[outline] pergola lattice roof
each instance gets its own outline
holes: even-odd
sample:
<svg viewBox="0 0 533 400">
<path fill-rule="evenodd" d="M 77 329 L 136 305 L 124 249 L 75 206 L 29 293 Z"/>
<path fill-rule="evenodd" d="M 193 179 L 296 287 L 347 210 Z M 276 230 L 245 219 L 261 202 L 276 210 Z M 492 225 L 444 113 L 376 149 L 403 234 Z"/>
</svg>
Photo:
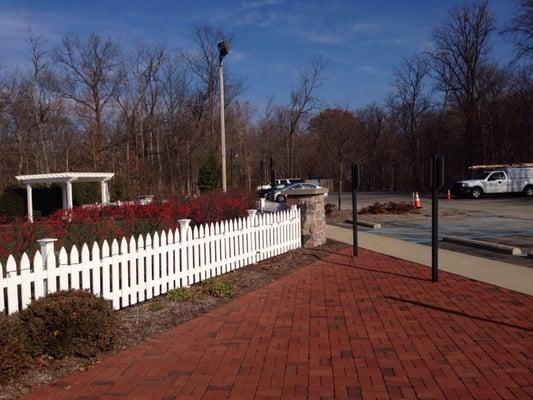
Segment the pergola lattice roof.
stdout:
<svg viewBox="0 0 533 400">
<path fill-rule="evenodd" d="M 22 184 L 37 184 L 41 183 L 45 184 L 49 183 L 76 182 L 104 182 L 110 180 L 114 175 L 114 173 L 100 172 L 64 172 L 62 173 L 38 174 L 16 176 L 16 179 Z"/>
</svg>

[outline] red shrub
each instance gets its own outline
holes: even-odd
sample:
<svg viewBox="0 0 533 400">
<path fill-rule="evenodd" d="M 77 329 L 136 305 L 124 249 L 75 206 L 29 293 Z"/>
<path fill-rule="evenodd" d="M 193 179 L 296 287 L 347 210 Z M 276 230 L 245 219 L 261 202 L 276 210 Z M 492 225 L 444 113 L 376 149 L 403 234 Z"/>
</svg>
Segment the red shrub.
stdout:
<svg viewBox="0 0 533 400">
<path fill-rule="evenodd" d="M 74 244 L 91 243 L 96 240 L 101 241 L 158 231 L 172 229 L 178 225 L 178 220 L 185 218 L 191 219 L 193 225 L 201 224 L 245 216 L 247 209 L 251 207 L 253 200 L 249 196 L 237 193 L 225 193 L 215 192 L 196 197 L 182 197 L 163 202 L 144 205 L 134 205 L 87 207 L 76 207 L 70 210 L 58 210 L 49 216 L 38 220 L 32 224 L 26 219 L 4 220 L 0 228 L 0 240 L 2 244 L 0 248 L 0 258 L 3 262 L 10 254 L 18 256 L 25 252 L 34 252 L 38 247 L 36 240 L 47 237 L 58 238 L 58 246 L 70 246 Z"/>
</svg>

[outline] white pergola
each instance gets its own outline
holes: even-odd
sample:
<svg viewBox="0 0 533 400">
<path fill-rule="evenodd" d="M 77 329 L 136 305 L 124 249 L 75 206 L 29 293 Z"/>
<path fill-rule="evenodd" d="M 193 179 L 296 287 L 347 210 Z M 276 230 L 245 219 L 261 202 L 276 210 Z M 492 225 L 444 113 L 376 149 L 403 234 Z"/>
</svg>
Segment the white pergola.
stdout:
<svg viewBox="0 0 533 400">
<path fill-rule="evenodd" d="M 109 193 L 108 182 L 114 175 L 114 173 L 94 172 L 65 172 L 61 173 L 40 174 L 16 176 L 18 182 L 26 187 L 27 195 L 27 207 L 29 220 L 33 223 L 33 210 L 32 185 L 45 184 L 59 184 L 62 191 L 62 204 L 64 209 L 69 209 L 73 207 L 72 192 L 72 184 L 80 182 L 100 182 L 101 188 L 101 204 L 108 204 L 110 199 Z"/>
</svg>

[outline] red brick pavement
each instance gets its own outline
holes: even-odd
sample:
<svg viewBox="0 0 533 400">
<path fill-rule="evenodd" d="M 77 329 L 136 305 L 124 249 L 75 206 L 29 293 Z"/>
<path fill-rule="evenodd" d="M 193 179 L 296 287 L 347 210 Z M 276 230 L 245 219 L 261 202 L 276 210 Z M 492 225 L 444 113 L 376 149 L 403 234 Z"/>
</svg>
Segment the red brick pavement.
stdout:
<svg viewBox="0 0 533 400">
<path fill-rule="evenodd" d="M 143 344 L 107 357 L 98 365 L 84 372 L 71 375 L 51 385 L 38 388 L 25 399 L 75 399 L 79 400 L 130 399 L 244 399 L 365 398 L 484 399 L 533 397 L 533 298 L 447 273 L 440 273 L 441 282 L 434 284 L 428 281 L 429 268 L 364 250 L 355 262 L 346 249 L 342 254 L 332 255 L 324 254 L 324 259 L 204 315 L 157 336 Z"/>
</svg>

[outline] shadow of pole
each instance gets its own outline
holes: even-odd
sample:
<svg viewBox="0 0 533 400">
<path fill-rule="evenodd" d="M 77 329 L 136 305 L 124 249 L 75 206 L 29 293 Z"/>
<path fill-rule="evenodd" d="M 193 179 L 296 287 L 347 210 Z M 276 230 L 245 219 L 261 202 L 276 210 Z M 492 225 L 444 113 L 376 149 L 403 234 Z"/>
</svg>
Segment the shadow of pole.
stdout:
<svg viewBox="0 0 533 400">
<path fill-rule="evenodd" d="M 455 315 L 471 319 L 494 324 L 511 328 L 522 330 L 528 332 L 533 332 L 533 328 L 521 326 L 500 321 L 496 321 L 489 318 L 468 314 L 463 312 L 450 309 L 434 305 L 413 300 L 405 299 L 400 297 L 390 296 L 384 296 L 386 299 L 398 301 L 415 305 L 419 306 L 433 310 Z"/>
<path fill-rule="evenodd" d="M 323 258 L 315 254 L 309 253 L 309 254 L 317 259 L 317 260 L 337 265 L 364 271 L 377 273 L 389 275 L 408 279 L 421 281 L 425 282 L 429 282 L 429 279 L 420 278 L 413 276 L 392 272 L 363 267 L 351 264 L 347 264 L 339 262 L 333 261 L 331 259 Z M 341 256 L 345 256 L 351 259 L 352 257 L 351 255 L 347 256 L 343 254 L 322 250 L 317 250 L 313 249 L 313 251 L 320 251 L 329 253 Z"/>
</svg>

